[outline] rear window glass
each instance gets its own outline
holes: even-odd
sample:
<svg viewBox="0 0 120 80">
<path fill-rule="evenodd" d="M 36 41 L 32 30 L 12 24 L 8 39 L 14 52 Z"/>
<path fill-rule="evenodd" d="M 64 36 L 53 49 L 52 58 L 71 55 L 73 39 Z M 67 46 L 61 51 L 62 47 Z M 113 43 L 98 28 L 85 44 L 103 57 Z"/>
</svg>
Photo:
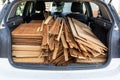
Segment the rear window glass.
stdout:
<svg viewBox="0 0 120 80">
<path fill-rule="evenodd" d="M 100 12 L 99 6 L 97 4 L 90 2 L 90 4 L 92 11 L 93 17 L 101 17 L 102 16 Z"/>
</svg>

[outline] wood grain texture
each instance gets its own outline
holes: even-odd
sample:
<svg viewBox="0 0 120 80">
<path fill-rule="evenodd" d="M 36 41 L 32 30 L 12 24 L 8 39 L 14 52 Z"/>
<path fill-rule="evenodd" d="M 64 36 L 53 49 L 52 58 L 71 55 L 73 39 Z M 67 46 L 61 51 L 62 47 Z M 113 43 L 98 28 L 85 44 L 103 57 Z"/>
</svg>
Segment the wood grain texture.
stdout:
<svg viewBox="0 0 120 80">
<path fill-rule="evenodd" d="M 49 41 L 49 48 L 52 52 L 55 48 L 55 36 L 51 36 L 50 40 Z"/>
<path fill-rule="evenodd" d="M 37 51 L 13 51 L 12 54 L 12 56 L 17 57 L 29 57 L 27 58 L 32 57 L 30 58 L 38 57 L 43 54 L 41 53 L 43 52 Z"/>
<path fill-rule="evenodd" d="M 17 38 L 22 37 L 27 37 L 25 38 L 30 37 L 32 37 L 30 38 L 35 37 L 39 37 L 37 38 L 41 37 L 41 32 L 37 32 L 38 27 L 42 26 L 41 25 L 40 23 L 35 23 L 31 24 L 22 24 L 17 27 L 12 33 L 12 37 L 16 38 L 19 37 Z"/>
<path fill-rule="evenodd" d="M 15 51 L 13 50 L 18 51 L 41 51 L 42 47 L 40 46 L 28 45 L 12 45 L 12 50 Z"/>
<path fill-rule="evenodd" d="M 40 63 L 44 64 L 44 58 L 13 58 L 13 61 L 19 63 Z"/>
<path fill-rule="evenodd" d="M 71 19 L 73 20 L 74 27 L 76 28 L 76 31 L 79 37 L 81 37 L 87 39 L 87 40 L 92 42 L 93 43 L 98 44 L 98 45 L 103 47 L 106 48 L 104 44 L 90 31 L 92 30 L 90 30 L 83 26 L 86 26 L 84 25 L 83 24 L 79 22 L 75 22 L 75 19 Z M 81 25 L 76 25 L 79 23 Z M 81 27 L 82 25 L 82 29 Z"/>
<path fill-rule="evenodd" d="M 49 33 L 51 34 L 58 35 L 60 26 L 61 24 L 61 19 L 59 18 L 57 18 L 54 23 L 52 27 L 50 29 Z"/>
<path fill-rule="evenodd" d="M 63 20 L 60 28 L 59 33 L 56 40 L 59 41 L 63 30 Z"/>
<path fill-rule="evenodd" d="M 64 53 L 65 61 L 68 61 L 69 59 L 69 54 L 67 49 L 65 47 L 64 49 Z"/>
<path fill-rule="evenodd" d="M 86 59 L 86 57 L 84 57 L 82 53 L 75 49 L 70 49 L 70 55 L 73 57 L 81 59 Z"/>
<path fill-rule="evenodd" d="M 65 39 L 64 33 L 62 31 L 61 38 L 62 44 L 64 48 L 68 48 L 68 45 Z"/>
<path fill-rule="evenodd" d="M 106 58 L 93 58 L 89 60 L 89 59 L 84 60 L 80 59 L 79 60 L 78 58 L 76 62 L 79 63 L 90 63 L 88 64 L 92 63 L 96 64 L 94 63 L 105 63 L 106 62 Z"/>
<path fill-rule="evenodd" d="M 59 48 L 59 42 L 57 40 L 55 43 L 55 47 L 52 58 L 53 60 L 56 59 Z"/>
<path fill-rule="evenodd" d="M 48 34 L 49 30 L 49 26 L 48 25 L 44 25 L 43 34 L 42 46 L 43 45 L 45 45 L 49 44 L 49 32 Z"/>
</svg>

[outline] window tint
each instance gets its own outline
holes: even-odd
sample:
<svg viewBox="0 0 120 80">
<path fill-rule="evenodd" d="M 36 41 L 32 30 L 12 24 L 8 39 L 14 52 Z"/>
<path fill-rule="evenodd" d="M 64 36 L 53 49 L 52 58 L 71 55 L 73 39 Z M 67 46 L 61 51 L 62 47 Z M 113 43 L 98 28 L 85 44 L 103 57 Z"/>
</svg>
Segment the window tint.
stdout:
<svg viewBox="0 0 120 80">
<path fill-rule="evenodd" d="M 92 11 L 93 17 L 101 17 L 101 15 L 99 7 L 97 4 L 90 2 L 90 4 Z"/>
<path fill-rule="evenodd" d="M 16 12 L 16 16 L 19 16 L 17 15 L 22 16 L 25 5 L 25 2 L 22 2 L 22 3 L 18 5 Z"/>
</svg>

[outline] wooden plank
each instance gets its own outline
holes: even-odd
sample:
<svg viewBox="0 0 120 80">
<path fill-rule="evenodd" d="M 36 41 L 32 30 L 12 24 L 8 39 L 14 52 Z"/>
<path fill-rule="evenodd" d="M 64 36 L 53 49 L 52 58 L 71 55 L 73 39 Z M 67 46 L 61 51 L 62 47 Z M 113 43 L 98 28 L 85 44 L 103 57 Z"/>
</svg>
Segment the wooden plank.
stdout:
<svg viewBox="0 0 120 80">
<path fill-rule="evenodd" d="M 66 24 L 64 20 L 64 29 L 66 41 L 67 41 L 70 47 L 70 48 L 74 48 L 78 49 L 79 48 L 76 43 L 73 36 L 72 35 L 69 29 L 68 28 L 67 24 Z"/>
<path fill-rule="evenodd" d="M 37 39 L 39 38 L 29 38 L 31 39 L 25 38 L 14 38 L 11 40 L 15 41 L 19 41 L 17 42 L 24 41 L 26 40 L 26 42 L 29 41 L 29 40 L 34 42 L 35 40 L 35 42 L 40 41 L 42 40 L 42 36 L 41 38 Z"/>
<path fill-rule="evenodd" d="M 39 32 L 41 28 L 41 26 L 37 28 L 37 32 Z"/>
<path fill-rule="evenodd" d="M 93 59 L 88 60 L 90 59 L 81 60 L 83 59 L 77 59 L 76 62 L 79 63 L 90 63 L 88 64 L 97 63 L 102 63 L 106 62 L 106 58 L 91 58 Z"/>
<path fill-rule="evenodd" d="M 93 33 L 90 28 L 90 27 L 83 23 L 77 20 L 72 18 L 73 22 L 77 25 L 83 30 L 89 34 L 93 37 L 98 39 L 95 35 L 94 33 L 93 35 Z"/>
<path fill-rule="evenodd" d="M 92 49 L 93 50 L 97 51 L 97 52 L 101 53 L 103 51 L 101 49 L 88 43 L 82 41 L 78 39 L 75 40 L 78 42 L 78 43 L 88 47 Z"/>
<path fill-rule="evenodd" d="M 43 45 L 45 45 L 49 44 L 49 32 L 48 34 L 49 30 L 49 26 L 48 25 L 44 25 L 43 34 L 42 46 Z"/>
<path fill-rule="evenodd" d="M 31 58 L 36 57 L 40 57 L 38 56 L 42 54 L 42 52 L 40 51 L 12 51 L 12 56 L 19 57 L 33 57 Z"/>
<path fill-rule="evenodd" d="M 12 44 L 21 44 L 25 45 L 23 44 L 31 45 L 29 44 L 33 45 L 31 44 L 35 45 L 33 44 L 38 45 L 36 44 L 41 45 L 42 42 L 40 41 L 41 42 L 37 42 L 33 41 L 35 42 L 29 41 L 30 42 L 24 41 L 26 42 L 23 41 L 19 42 L 13 41 Z"/>
<path fill-rule="evenodd" d="M 78 51 L 74 49 L 70 49 L 70 55 L 73 57 L 81 59 L 86 59 L 81 52 Z"/>
<path fill-rule="evenodd" d="M 60 56 L 55 59 L 52 63 L 56 65 L 57 64 L 59 64 L 57 63 L 64 59 L 64 55 L 62 53 Z"/>
<path fill-rule="evenodd" d="M 57 18 L 54 23 L 53 25 L 50 29 L 49 33 L 53 33 L 54 30 L 58 23 L 59 19 L 60 18 Z"/>
<path fill-rule="evenodd" d="M 97 57 L 101 55 L 101 54 L 102 53 L 99 53 L 87 47 L 85 48 L 95 57 Z M 104 54 L 102 54 L 102 55 L 106 55 Z"/>
<path fill-rule="evenodd" d="M 42 37 L 41 32 L 39 36 L 37 36 L 33 35 L 35 36 L 30 35 L 32 36 L 26 35 L 21 35 L 17 36 L 16 34 L 16 36 L 12 35 L 12 39 L 41 39 Z"/>
<path fill-rule="evenodd" d="M 77 38 L 79 39 L 80 38 L 77 33 L 75 27 L 74 29 L 74 24 L 72 22 L 71 18 L 68 17 L 68 21 L 70 25 L 71 26 L 69 26 L 74 37 L 74 39 Z M 77 48 L 80 52 L 81 51 L 79 47 Z"/>
<path fill-rule="evenodd" d="M 61 38 L 62 44 L 64 48 L 68 48 L 68 44 L 66 42 L 65 37 L 62 31 Z"/>
<path fill-rule="evenodd" d="M 75 38 L 75 40 L 79 40 L 85 43 L 87 43 L 86 46 L 88 44 L 93 46 L 97 48 L 98 49 L 102 50 L 107 51 L 107 48 L 104 48 L 96 44 L 92 43 L 92 42 L 87 40 L 87 39 L 80 37 L 79 38 Z"/>
<path fill-rule="evenodd" d="M 63 59 L 62 59 L 58 62 L 57 66 L 66 66 L 71 63 L 75 61 L 74 60 L 71 56 L 68 61 L 66 61 Z"/>
<path fill-rule="evenodd" d="M 68 61 L 65 61 L 64 56 L 62 55 L 60 60 L 54 65 L 58 66 L 62 66 L 63 63 Z"/>
<path fill-rule="evenodd" d="M 68 19 L 70 26 L 71 30 L 72 28 L 72 32 L 75 38 L 76 37 L 78 39 L 84 39 L 85 42 L 90 43 L 95 46 L 93 42 L 96 42 L 94 40 L 92 41 L 87 40 L 87 37 L 82 36 L 83 37 L 78 36 L 78 33 L 75 33 L 78 31 L 81 36 L 82 33 L 83 32 L 80 33 L 81 30 L 79 29 L 75 29 L 71 19 L 69 17 Z M 108 49 L 104 46 L 103 50 L 107 51 L 106 50 Z M 96 47 L 102 47 L 98 45 L 99 46 L 96 45 Z M 101 49 L 102 48 L 98 48 L 100 52 Z M 78 40 L 77 42 L 79 42 Z M 77 30 L 77 31 L 76 32 L 76 30 Z M 87 45 L 87 44 L 86 43 L 86 45 Z"/>
<path fill-rule="evenodd" d="M 12 36 L 15 37 L 19 37 L 20 35 L 20 37 L 24 36 L 25 38 L 25 36 L 30 37 L 40 37 L 41 36 L 41 32 L 37 32 L 38 27 L 42 26 L 41 25 L 40 23 L 35 23 L 31 24 L 22 24 L 17 27 L 13 32 L 12 30 Z"/>
<path fill-rule="evenodd" d="M 61 23 L 61 19 L 59 18 L 57 18 L 54 23 L 52 27 L 50 29 L 49 33 L 54 35 L 58 35 L 59 31 L 59 28 L 61 24 L 59 23 Z"/>
<path fill-rule="evenodd" d="M 92 54 L 91 54 L 87 52 L 82 52 L 82 54 L 85 55 L 83 56 L 87 58 L 85 59 L 91 59 L 93 57 Z"/>
<path fill-rule="evenodd" d="M 52 36 L 49 41 L 49 48 L 52 52 L 54 50 L 55 46 L 55 36 Z"/>
<path fill-rule="evenodd" d="M 22 42 L 24 46 L 24 43 L 29 45 L 32 44 L 39 44 L 40 46 L 41 42 L 41 41 L 36 42 L 38 41 L 31 42 L 33 41 L 24 42 L 22 41 L 20 42 L 14 41 L 11 43 L 16 44 L 20 44 L 18 43 L 22 44 Z"/>
<path fill-rule="evenodd" d="M 63 20 L 62 22 L 59 33 L 56 40 L 59 41 L 63 30 Z"/>
<path fill-rule="evenodd" d="M 51 19 L 48 24 L 49 27 L 50 25 L 50 30 L 53 25 L 55 21 L 54 19 Z"/>
<path fill-rule="evenodd" d="M 42 41 L 42 39 L 12 39 L 12 42 L 19 43 L 19 42 L 30 43 L 41 43 Z"/>
<path fill-rule="evenodd" d="M 27 43 L 23 42 L 15 43 L 17 42 L 12 42 L 13 45 L 30 45 L 39 46 L 43 43 L 35 43 L 37 42 L 33 43 Z"/>
<path fill-rule="evenodd" d="M 53 60 L 51 57 L 50 63 L 54 63 L 57 62 L 55 61 L 59 59 L 58 58 L 62 55 L 63 55 L 64 50 L 62 49 L 63 50 L 59 50 L 57 55 L 56 59 Z"/>
<path fill-rule="evenodd" d="M 44 64 L 44 60 L 45 62 L 44 58 L 18 58 L 14 57 L 13 60 L 14 62 L 21 63 L 40 63 Z"/>
<path fill-rule="evenodd" d="M 78 37 L 82 37 L 90 41 L 94 44 L 94 43 L 100 45 L 98 46 L 102 46 L 106 48 L 105 46 L 93 33 L 93 36 L 91 32 L 90 34 L 81 28 L 75 23 L 73 21 L 74 27 L 76 28 L 77 34 L 80 36 Z M 91 35 L 92 35 L 92 36 L 91 37 Z"/>
<path fill-rule="evenodd" d="M 64 24 L 64 29 L 66 40 L 68 43 L 73 41 L 72 40 L 72 38 L 73 40 L 72 35 L 69 29 L 68 28 L 68 27 L 65 21 L 63 22 Z"/>
<path fill-rule="evenodd" d="M 87 50 L 84 46 L 85 45 L 83 45 L 79 43 L 78 43 L 80 47 L 81 50 L 85 52 L 89 52 Z"/>
<path fill-rule="evenodd" d="M 56 59 L 59 48 L 59 42 L 57 41 L 56 40 L 55 47 L 52 58 L 53 60 Z"/>
<path fill-rule="evenodd" d="M 69 60 L 68 56 L 68 52 L 66 48 L 64 48 L 64 53 L 65 61 L 68 61 Z"/>
<path fill-rule="evenodd" d="M 52 19 L 52 16 L 50 16 L 45 20 L 44 24 L 48 24 L 51 19 Z"/>
<path fill-rule="evenodd" d="M 40 46 L 28 45 L 12 45 L 12 50 L 15 51 L 39 51 L 43 48 Z"/>
<path fill-rule="evenodd" d="M 78 34 L 77 33 L 73 24 L 71 18 L 68 17 L 68 21 L 70 25 L 70 27 L 72 31 L 72 33 L 74 36 L 75 37 L 79 38 Z"/>
<path fill-rule="evenodd" d="M 41 25 L 40 31 L 42 32 L 43 31 L 44 23 L 44 19 Z"/>
<path fill-rule="evenodd" d="M 61 24 L 61 20 L 62 21 L 59 17 L 58 23 L 54 29 L 53 34 L 58 35 Z"/>
</svg>

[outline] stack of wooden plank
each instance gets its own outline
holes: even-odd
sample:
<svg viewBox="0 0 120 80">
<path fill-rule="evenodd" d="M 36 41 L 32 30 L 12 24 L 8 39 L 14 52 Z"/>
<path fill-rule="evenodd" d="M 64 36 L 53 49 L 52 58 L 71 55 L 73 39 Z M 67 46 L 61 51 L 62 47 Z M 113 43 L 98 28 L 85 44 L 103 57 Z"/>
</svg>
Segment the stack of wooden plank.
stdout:
<svg viewBox="0 0 120 80">
<path fill-rule="evenodd" d="M 78 45 L 79 49 L 80 50 L 72 49 L 71 48 L 71 53 L 70 51 L 71 56 L 78 58 L 77 59 L 76 61 L 82 63 L 94 63 L 105 62 L 106 60 L 106 55 L 107 57 L 106 51 L 107 53 L 107 47 L 94 35 L 89 27 L 89 26 L 86 25 L 74 19 L 68 18 L 68 23 L 70 24 L 70 28 L 73 35 L 74 39 Z M 84 56 L 84 60 L 83 58 Z"/>
<path fill-rule="evenodd" d="M 41 50 L 45 48 L 45 49 L 48 47 L 45 47 L 41 46 L 42 40 L 42 33 L 38 30 L 40 29 L 43 22 L 41 21 L 33 21 L 30 23 L 26 24 L 22 24 L 17 27 L 12 33 L 12 44 L 13 42 L 12 49 L 12 56 L 14 57 L 13 60 L 13 61 L 17 62 L 32 63 L 45 63 L 45 57 L 44 59 L 43 55 L 45 51 Z M 45 54 L 44 56 L 46 56 Z"/>
<path fill-rule="evenodd" d="M 40 21 L 31 21 L 30 23 L 26 24 L 22 24 L 15 29 L 12 33 L 12 38 L 13 44 L 12 49 L 13 51 L 12 56 L 13 54 L 13 59 L 15 62 L 30 63 L 40 63 L 47 64 L 45 63 L 52 64 L 53 64 L 57 66 L 63 66 L 67 65 L 71 63 L 98 63 L 105 62 L 107 58 L 107 48 L 92 32 L 89 26 L 86 25 L 75 19 L 71 18 L 62 18 L 56 17 L 58 18 L 54 19 L 50 15 L 46 20 Z"/>
<path fill-rule="evenodd" d="M 76 20 L 71 18 L 67 18 L 66 22 L 64 19 L 57 18 L 55 21 L 55 22 L 51 28 L 50 29 L 49 33 L 51 34 L 49 44 L 49 48 L 52 52 L 53 54 L 51 59 L 50 59 L 53 64 L 58 65 L 64 65 L 64 63 L 68 63 L 70 62 L 71 64 L 71 60 L 72 58 L 72 62 L 85 63 L 99 63 L 104 62 L 106 61 L 106 57 L 107 47 L 93 34 L 89 26 L 86 25 Z M 61 50 L 63 51 L 60 56 L 59 52 L 61 52 Z M 61 48 L 62 45 L 62 49 Z"/>
</svg>

